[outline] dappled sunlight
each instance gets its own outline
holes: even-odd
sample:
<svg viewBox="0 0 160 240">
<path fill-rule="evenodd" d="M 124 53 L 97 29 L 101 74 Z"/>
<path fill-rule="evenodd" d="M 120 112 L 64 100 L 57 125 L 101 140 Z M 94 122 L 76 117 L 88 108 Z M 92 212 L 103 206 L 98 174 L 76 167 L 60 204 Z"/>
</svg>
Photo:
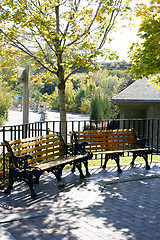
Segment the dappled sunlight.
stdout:
<svg viewBox="0 0 160 240">
<path fill-rule="evenodd" d="M 90 168 L 91 178 L 79 179 L 78 171 L 73 174 L 69 170 L 65 170 L 63 176 L 63 181 L 65 185 L 64 189 L 58 190 L 57 182 L 53 174 L 45 174 L 41 176 L 39 185 L 35 185 L 35 190 L 38 195 L 38 199 L 32 200 L 30 196 L 30 192 L 26 184 L 22 183 L 16 184 L 10 196 L 6 196 L 0 192 L 0 207 L 1 211 L 0 216 L 1 225 L 9 230 L 17 239 L 22 239 L 31 236 L 36 239 L 73 239 L 77 240 L 86 239 L 136 239 L 147 239 L 147 231 L 144 229 L 149 229 L 153 226 L 157 226 L 157 221 L 159 218 L 159 210 L 160 205 L 156 205 L 159 200 L 160 189 L 159 185 L 160 179 L 158 178 L 159 172 L 159 168 L 154 164 L 149 172 L 145 170 L 145 166 L 140 164 L 134 168 L 126 167 L 122 168 L 123 172 L 118 175 L 115 167 L 111 167 L 104 170 L 98 167 L 94 167 Z"/>
</svg>

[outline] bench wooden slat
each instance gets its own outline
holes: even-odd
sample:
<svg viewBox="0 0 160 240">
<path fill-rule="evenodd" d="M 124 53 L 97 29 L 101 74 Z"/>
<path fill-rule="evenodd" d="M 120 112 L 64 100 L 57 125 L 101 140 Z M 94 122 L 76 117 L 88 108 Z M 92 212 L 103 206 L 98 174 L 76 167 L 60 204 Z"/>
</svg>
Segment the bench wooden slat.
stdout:
<svg viewBox="0 0 160 240">
<path fill-rule="evenodd" d="M 63 144 L 62 139 L 57 133 L 49 135 L 41 136 L 17 140 L 14 140 L 10 142 L 10 146 L 11 146 L 13 151 L 16 156 L 24 156 L 27 154 L 33 155 L 32 156 L 33 158 L 27 161 L 31 164 L 32 163 L 43 161 L 46 159 L 46 160 L 51 159 L 57 158 L 63 156 L 65 156 L 67 153 L 65 149 L 64 148 L 64 142 Z M 6 153 L 6 157 L 10 157 L 11 155 L 11 153 Z"/>
<path fill-rule="evenodd" d="M 126 138 L 126 140 L 124 139 L 125 140 L 113 141 L 115 140 L 111 141 L 110 140 L 102 141 L 100 139 L 100 142 L 97 138 L 98 142 L 97 140 L 96 142 L 94 138 L 93 141 L 88 141 L 88 145 L 96 145 L 98 143 L 100 145 L 104 145 L 108 146 L 113 145 L 113 144 L 118 146 L 120 144 L 136 144 L 136 143 L 134 139 L 129 139 L 128 142 Z M 85 141 L 79 141 L 80 143 L 83 142 L 87 142 Z"/>
<path fill-rule="evenodd" d="M 64 153 L 66 152 L 62 152 L 61 154 L 58 152 L 53 152 L 55 153 L 51 153 L 47 155 L 43 155 L 36 157 L 35 157 L 32 159 L 28 160 L 28 163 L 31 164 L 37 162 L 37 163 L 43 161 L 45 161 L 49 159 L 53 161 L 54 163 L 55 159 L 54 160 L 55 156 L 57 158 L 63 156 L 64 156 L 65 159 L 65 157 Z"/>
<path fill-rule="evenodd" d="M 117 149 L 117 146 L 103 146 L 105 147 L 99 146 L 93 146 L 87 147 L 86 145 L 86 149 L 88 150 L 95 151 L 101 151 L 104 150 L 102 151 L 111 150 L 115 150 L 115 149 L 119 150 L 123 149 L 124 150 L 131 149 L 135 148 L 135 150 L 137 146 L 132 147 L 132 145 L 128 146 L 121 145 L 121 147 L 120 145 Z"/>
<path fill-rule="evenodd" d="M 131 139 L 135 141 L 135 137 L 133 136 L 125 136 L 119 137 L 115 136 L 114 138 L 113 134 L 110 138 L 105 135 L 104 137 L 101 135 L 100 134 L 98 138 L 98 136 L 92 137 L 94 136 L 87 138 L 89 137 L 79 138 L 78 137 L 79 141 L 80 142 L 84 142 L 85 140 L 92 141 L 108 141 L 106 142 L 111 141 L 118 141 L 123 140 L 121 141 Z"/>
<path fill-rule="evenodd" d="M 23 143 L 28 142 L 28 143 L 33 141 L 38 140 L 50 138 L 57 139 L 55 138 L 59 138 L 60 137 L 56 134 L 58 133 L 55 133 L 53 134 L 40 136 L 28 138 L 16 140 L 13 140 L 9 142 L 10 144 L 11 145 Z"/>
<path fill-rule="evenodd" d="M 112 133 L 117 132 L 121 133 L 120 132 L 126 133 L 124 132 L 133 132 L 132 129 L 115 129 L 111 130 L 107 129 L 109 130 L 105 129 L 107 130 L 102 129 L 98 130 L 99 129 L 95 130 L 86 130 L 76 131 L 76 133 L 88 133 L 86 134 L 90 133 L 94 133 L 92 132 L 94 131 L 98 133 L 106 133 L 104 132 L 110 133 L 111 132 Z M 70 133 L 72 133 L 71 131 Z"/>
<path fill-rule="evenodd" d="M 38 164 L 37 163 L 32 166 L 38 167 L 43 171 L 44 171 L 53 167 L 56 166 L 64 164 L 73 162 L 83 158 L 85 156 L 83 155 L 77 155 L 75 156 L 68 156 L 68 157 L 66 156 L 65 158 L 63 157 L 56 159 L 53 161 L 46 162 Z"/>
<path fill-rule="evenodd" d="M 123 134 L 121 135 L 130 134 L 134 134 L 132 130 L 133 129 L 122 129 L 120 130 L 88 130 L 80 131 L 76 131 L 77 136 L 82 135 L 88 135 L 92 134 L 90 135 L 98 134 L 96 135 L 101 134 L 99 135 L 105 134 L 107 133 L 108 135 L 112 134 L 110 135 L 117 134 L 115 135 L 119 135 Z M 72 132 L 69 133 L 72 134 Z"/>
<path fill-rule="evenodd" d="M 114 137 L 129 136 L 134 136 L 134 133 L 132 132 L 126 132 L 126 130 L 123 134 L 123 132 L 109 132 L 108 134 L 107 130 L 103 133 L 98 132 L 96 133 L 95 131 L 97 130 L 91 130 L 94 131 L 93 133 L 88 133 L 87 135 L 87 131 L 84 135 L 84 133 L 78 133 L 76 132 L 78 138 L 83 138 L 88 137 L 86 138 L 94 137 L 98 137 L 105 136 L 109 137 L 116 136 Z"/>
<path fill-rule="evenodd" d="M 54 151 L 58 150 L 56 151 L 63 149 L 63 146 L 60 146 L 58 142 L 58 144 L 56 143 L 57 144 L 53 143 L 53 144 L 42 145 L 38 146 L 36 142 L 36 146 L 33 146 L 32 144 L 32 148 L 28 147 L 30 148 L 26 148 L 19 150 L 13 149 L 15 150 L 14 152 L 17 156 L 20 155 L 29 154 L 29 153 L 33 155 L 34 157 L 34 152 L 39 152 L 44 151 L 48 149 L 52 149 L 52 152 L 54 148 Z"/>
<path fill-rule="evenodd" d="M 17 149 L 21 149 L 29 147 L 32 147 L 38 145 L 43 145 L 49 143 L 47 144 L 53 143 L 51 144 L 55 144 L 55 146 L 59 144 L 60 143 L 61 143 L 60 139 L 58 138 L 47 138 L 49 139 L 39 140 L 39 142 L 36 138 L 36 141 L 30 141 L 18 144 L 19 143 L 15 144 L 10 143 L 12 144 L 10 144 L 14 150 Z"/>
<path fill-rule="evenodd" d="M 105 154 L 105 162 L 102 166 L 102 157 L 101 160 L 101 166 L 105 169 L 108 158 L 114 159 L 116 162 L 118 167 L 118 171 L 121 172 L 120 166 L 119 163 L 119 156 L 123 153 L 128 152 L 132 152 L 133 154 L 133 159 L 131 163 L 133 166 L 134 162 L 134 161 L 137 156 L 142 156 L 144 159 L 146 163 L 146 169 L 149 169 L 147 154 L 151 153 L 152 151 L 150 147 L 146 150 L 139 150 L 138 143 L 139 140 L 137 139 L 135 131 L 132 129 L 118 129 L 114 130 L 89 130 L 70 132 L 71 140 L 72 143 L 75 144 L 75 148 L 79 146 L 85 146 L 86 149 L 92 151 L 93 154 Z M 83 143 L 87 142 L 87 144 Z"/>
<path fill-rule="evenodd" d="M 114 150 L 108 151 L 108 149 L 105 153 L 105 151 L 98 152 L 98 151 L 93 153 L 96 155 L 103 154 L 104 154 L 108 153 L 106 154 L 119 153 L 124 153 L 124 150 Z M 127 149 L 126 148 L 125 153 L 133 152 L 131 153 L 139 151 L 144 152 L 150 150 L 147 148 L 136 148 L 134 149 Z"/>
</svg>

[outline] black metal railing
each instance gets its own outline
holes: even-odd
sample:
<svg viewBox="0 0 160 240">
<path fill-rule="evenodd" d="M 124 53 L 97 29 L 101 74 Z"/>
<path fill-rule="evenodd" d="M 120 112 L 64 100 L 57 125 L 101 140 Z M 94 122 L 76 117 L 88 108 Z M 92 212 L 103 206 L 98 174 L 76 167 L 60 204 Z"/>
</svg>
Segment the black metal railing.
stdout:
<svg viewBox="0 0 160 240">
<path fill-rule="evenodd" d="M 109 120 L 96 121 L 84 120 L 86 121 L 81 120 L 81 121 L 76 120 L 72 121 L 66 121 L 66 134 L 65 139 L 67 139 L 67 143 L 70 143 L 70 139 L 69 132 L 74 130 L 75 131 L 90 129 L 125 129 L 134 128 L 137 133 L 139 138 L 148 138 L 148 145 L 154 147 L 155 151 L 154 150 L 155 154 L 160 154 L 160 119 L 107 119 Z M 18 125 L 12 126 L 4 126 L 0 127 L 0 143 L 6 140 L 10 141 L 30 137 L 45 135 L 49 133 L 57 132 L 61 132 L 61 128 L 62 122 L 60 121 L 45 121 L 43 122 L 38 122 Z M 0 145 L 0 154 L 5 153 L 5 149 Z M 5 157 L 3 160 L 3 176 L 5 172 Z"/>
<path fill-rule="evenodd" d="M 160 149 L 160 119 L 115 119 L 117 120 L 107 119 L 109 120 L 96 121 L 84 120 L 86 121 L 81 120 L 81 121 L 76 120 L 72 121 L 66 121 L 66 133 L 66 137 L 68 144 L 70 141 L 69 132 L 74 130 L 75 131 L 90 129 L 118 129 L 133 128 L 138 132 L 138 137 L 142 138 L 146 137 L 149 141 L 148 144 L 156 149 Z M 28 137 L 33 137 L 43 135 L 54 132 L 61 132 L 61 128 L 62 122 L 60 121 L 46 121 L 42 122 L 38 122 L 18 125 L 10 126 L 4 126 L 0 127 L 0 142 L 7 140 L 9 141 L 21 139 Z"/>
</svg>

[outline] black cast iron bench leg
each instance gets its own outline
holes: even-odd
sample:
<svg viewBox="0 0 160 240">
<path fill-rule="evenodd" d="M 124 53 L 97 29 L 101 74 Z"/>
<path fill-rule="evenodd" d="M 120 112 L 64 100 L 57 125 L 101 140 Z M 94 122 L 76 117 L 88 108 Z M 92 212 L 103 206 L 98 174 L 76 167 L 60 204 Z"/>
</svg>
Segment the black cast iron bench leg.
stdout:
<svg viewBox="0 0 160 240">
<path fill-rule="evenodd" d="M 13 187 L 14 181 L 14 175 L 16 175 L 12 172 L 16 170 L 10 170 L 9 175 L 9 183 L 7 189 L 4 190 L 4 193 L 8 195 L 10 194 Z"/>
<path fill-rule="evenodd" d="M 119 154 L 113 154 L 115 153 L 111 154 L 106 154 L 105 157 L 105 161 L 103 165 L 102 166 L 103 169 L 107 168 L 106 167 L 106 165 L 108 161 L 110 158 L 115 160 L 117 165 L 118 170 L 117 168 L 117 170 L 120 174 L 122 171 L 120 167 L 119 160 Z"/>
<path fill-rule="evenodd" d="M 24 181 L 26 182 L 30 189 L 31 193 L 31 198 L 35 199 L 39 196 L 35 193 L 34 189 L 33 182 L 33 172 L 24 172 Z"/>
<path fill-rule="evenodd" d="M 55 176 L 58 182 L 58 188 L 64 188 L 64 183 L 63 185 L 61 177 L 62 175 L 62 171 L 65 165 L 60 165 L 62 166 L 59 166 L 53 169 L 51 169 L 51 171 Z M 50 171 L 49 169 L 48 173 Z"/>
<path fill-rule="evenodd" d="M 105 156 L 105 161 L 103 165 L 102 166 L 103 169 L 107 168 L 106 167 L 106 165 L 109 159 L 107 153 Z"/>
<path fill-rule="evenodd" d="M 35 193 L 33 185 L 33 174 L 32 170 L 31 172 L 21 171 L 23 172 L 16 172 L 16 170 L 10 170 L 9 179 L 9 184 L 7 188 L 4 192 L 6 194 L 10 194 L 11 192 L 11 190 L 15 181 L 21 179 L 19 180 L 23 180 L 27 184 L 30 189 L 31 194 L 31 198 L 35 199 L 36 198 L 39 196 Z"/>
<path fill-rule="evenodd" d="M 85 178 L 85 177 L 82 171 L 81 162 L 77 161 L 79 162 L 75 162 L 75 166 L 76 166 L 80 174 L 80 178 Z"/>
<path fill-rule="evenodd" d="M 90 177 L 90 174 L 88 168 L 88 160 L 84 160 L 86 161 L 83 161 L 84 167 L 85 165 L 86 173 L 86 177 Z"/>
<path fill-rule="evenodd" d="M 134 163 L 137 156 L 143 157 L 143 158 L 145 161 L 146 165 L 146 169 L 149 170 L 150 168 L 149 164 L 148 163 L 148 153 L 146 152 L 134 152 L 133 155 L 133 159 L 131 163 L 130 164 L 133 168 L 134 164 Z"/>
<path fill-rule="evenodd" d="M 118 155 L 114 157 L 116 158 L 114 158 L 116 162 L 118 170 L 117 170 L 120 174 L 122 172 L 121 167 L 120 169 L 119 158 L 119 154 L 116 154 Z"/>
</svg>

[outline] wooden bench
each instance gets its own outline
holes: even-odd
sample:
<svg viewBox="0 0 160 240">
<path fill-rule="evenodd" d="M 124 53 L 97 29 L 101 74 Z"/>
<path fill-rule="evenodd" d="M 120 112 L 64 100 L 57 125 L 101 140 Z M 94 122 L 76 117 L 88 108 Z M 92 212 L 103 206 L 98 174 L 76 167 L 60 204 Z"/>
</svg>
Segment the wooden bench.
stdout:
<svg viewBox="0 0 160 240">
<path fill-rule="evenodd" d="M 82 171 L 81 166 L 82 161 L 85 165 L 86 171 L 86 175 L 89 176 L 88 165 L 88 158 L 92 157 L 90 153 L 84 152 L 81 154 L 75 154 L 70 146 L 70 149 L 65 143 L 62 137 L 59 133 L 55 133 L 50 135 L 35 137 L 12 141 L 10 142 L 6 141 L 2 142 L 2 145 L 7 147 L 8 153 L 5 154 L 5 157 L 9 157 L 9 182 L 8 187 L 5 191 L 6 194 L 10 194 L 13 185 L 15 181 L 23 181 L 27 183 L 30 189 L 32 198 L 38 197 L 34 190 L 33 183 L 39 183 L 39 179 L 41 174 L 46 171 L 51 172 L 55 175 L 58 181 L 58 186 L 63 187 L 61 180 L 62 171 L 66 164 L 73 164 L 79 170 L 80 174 L 80 179 L 85 177 Z"/>
<path fill-rule="evenodd" d="M 150 146 L 146 146 L 146 139 L 138 139 L 134 130 L 132 129 L 121 129 L 119 130 L 96 130 L 76 131 L 70 132 L 71 136 L 71 142 L 77 146 L 77 150 L 79 147 L 84 148 L 84 147 L 95 155 L 101 154 L 105 154 L 105 160 L 103 165 L 101 159 L 101 166 L 105 169 L 107 163 L 109 159 L 114 159 L 116 162 L 118 168 L 118 172 L 119 172 L 123 171 L 121 170 L 119 160 L 120 156 L 127 152 L 131 152 L 133 155 L 133 159 L 131 163 L 132 166 L 134 166 L 134 163 L 137 156 L 143 157 L 145 161 L 146 165 L 146 169 L 150 169 L 150 167 L 148 163 L 148 154 L 152 154 L 153 150 Z"/>
</svg>

